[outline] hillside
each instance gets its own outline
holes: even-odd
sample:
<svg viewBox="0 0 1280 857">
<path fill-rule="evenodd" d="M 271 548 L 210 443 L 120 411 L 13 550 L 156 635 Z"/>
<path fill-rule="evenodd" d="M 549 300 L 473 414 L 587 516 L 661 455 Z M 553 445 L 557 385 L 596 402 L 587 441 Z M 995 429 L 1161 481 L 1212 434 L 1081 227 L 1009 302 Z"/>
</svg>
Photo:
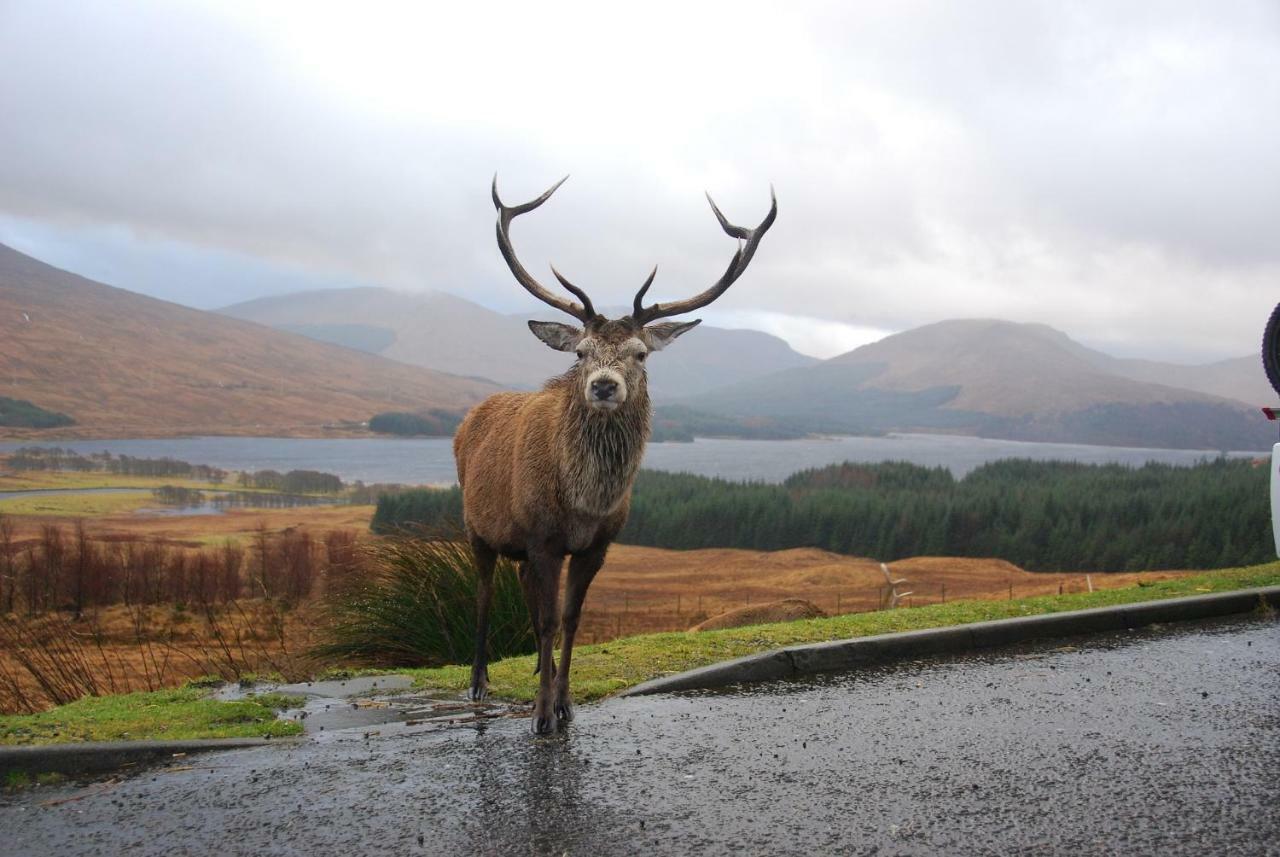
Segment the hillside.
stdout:
<svg viewBox="0 0 1280 857">
<path fill-rule="evenodd" d="M 734 386 L 699 398 L 697 404 L 704 410 L 738 418 L 786 418 L 811 431 L 868 433 L 917 430 L 950 432 L 1009 439 L 1178 448 L 1263 449 L 1271 445 L 1273 431 L 1251 405 L 1225 397 L 1126 376 L 1142 370 L 1158 378 L 1161 364 L 1123 361 L 1085 347 L 1048 326 L 988 320 L 958 320 L 930 325 L 892 336 L 811 367 L 795 369 Z"/>
<path fill-rule="evenodd" d="M 484 378 L 515 388 L 534 389 L 569 366 L 570 358 L 549 349 L 529 333 L 524 317 L 503 315 L 456 296 L 438 292 L 412 295 L 379 288 L 359 288 L 304 292 L 249 301 L 221 309 L 224 314 L 364 350 L 399 361 L 460 375 Z M 651 395 L 659 403 L 790 368 L 818 362 L 794 351 L 781 339 L 758 331 L 719 329 L 705 325 L 653 360 L 649 367 Z M 551 319 L 557 314 L 549 309 L 536 317 Z"/>
<path fill-rule="evenodd" d="M 1143 360 L 1111 358 L 1111 369 L 1117 374 L 1136 380 L 1167 385 L 1233 399 L 1257 406 L 1277 404 L 1277 396 L 1267 380 L 1258 354 L 1200 365 L 1182 365 Z"/>
<path fill-rule="evenodd" d="M 31 402 L 41 408 L 70 415 L 77 425 L 53 431 L 62 436 L 146 436 L 189 433 L 311 435 L 352 428 L 377 412 L 389 410 L 465 409 L 495 389 L 493 385 L 431 371 L 219 315 L 139 295 L 64 272 L 0 244 L 0 395 Z M 22 430 L 5 429 L 10 436 L 27 436 Z"/>
</svg>

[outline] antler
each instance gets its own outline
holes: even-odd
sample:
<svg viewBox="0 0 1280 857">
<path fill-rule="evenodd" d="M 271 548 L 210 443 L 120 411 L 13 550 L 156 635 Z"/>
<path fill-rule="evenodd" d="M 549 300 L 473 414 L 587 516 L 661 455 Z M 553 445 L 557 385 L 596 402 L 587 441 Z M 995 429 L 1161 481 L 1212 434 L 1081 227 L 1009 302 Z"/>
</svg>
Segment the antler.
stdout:
<svg viewBox="0 0 1280 857">
<path fill-rule="evenodd" d="M 552 293 L 529 274 L 517 259 L 509 237 L 510 222 L 515 217 L 533 210 L 542 204 L 568 179 L 567 175 L 537 198 L 524 204 L 508 207 L 503 204 L 498 193 L 496 172 L 492 186 L 492 198 L 498 213 L 496 230 L 499 249 L 518 282 L 536 298 L 576 318 L 585 324 L 597 315 L 592 304 L 584 291 L 570 283 L 552 266 L 553 273 L 562 286 L 581 301 L 581 305 L 564 299 Z"/>
<path fill-rule="evenodd" d="M 651 285 L 656 273 L 656 266 L 634 298 L 632 318 L 643 326 L 657 319 L 690 312 L 710 304 L 726 291 L 746 269 L 764 235 L 772 225 L 777 215 L 776 195 L 770 185 L 771 208 L 765 219 L 754 229 L 748 229 L 730 224 L 707 193 L 707 198 L 721 226 L 728 235 L 739 239 L 739 245 L 727 269 L 715 284 L 703 292 L 686 300 L 667 303 L 657 303 L 644 308 L 641 301 Z"/>
</svg>

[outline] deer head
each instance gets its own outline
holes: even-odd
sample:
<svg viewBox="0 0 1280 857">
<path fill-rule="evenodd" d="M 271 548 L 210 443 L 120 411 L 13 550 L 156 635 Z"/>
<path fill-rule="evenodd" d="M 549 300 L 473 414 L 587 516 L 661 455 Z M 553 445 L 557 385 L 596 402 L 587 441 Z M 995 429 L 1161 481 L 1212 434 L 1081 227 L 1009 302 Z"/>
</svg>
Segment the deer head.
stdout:
<svg viewBox="0 0 1280 857">
<path fill-rule="evenodd" d="M 585 402 L 594 411 L 609 413 L 626 404 L 629 396 L 645 384 L 645 362 L 650 352 L 662 350 L 679 336 L 701 323 L 699 318 L 685 322 L 658 322 L 662 319 L 690 312 L 714 302 L 741 276 L 752 259 L 761 239 L 776 219 L 777 203 L 771 186 L 771 211 L 754 230 L 730 224 L 710 197 L 706 196 L 724 232 L 738 240 L 738 247 L 723 275 L 709 288 L 686 300 L 643 306 L 643 300 L 657 273 L 656 265 L 634 297 L 632 313 L 619 319 L 608 319 L 596 312 L 588 295 L 551 267 L 555 279 L 581 303 L 555 295 L 540 283 L 519 263 L 508 233 L 512 219 L 540 207 L 567 179 L 567 175 L 535 200 L 508 208 L 500 199 L 495 174 L 491 193 L 498 215 L 496 230 L 499 249 L 516 279 L 531 295 L 577 319 L 581 326 L 545 321 L 529 321 L 530 330 L 550 348 L 577 354 L 575 368 Z"/>
</svg>

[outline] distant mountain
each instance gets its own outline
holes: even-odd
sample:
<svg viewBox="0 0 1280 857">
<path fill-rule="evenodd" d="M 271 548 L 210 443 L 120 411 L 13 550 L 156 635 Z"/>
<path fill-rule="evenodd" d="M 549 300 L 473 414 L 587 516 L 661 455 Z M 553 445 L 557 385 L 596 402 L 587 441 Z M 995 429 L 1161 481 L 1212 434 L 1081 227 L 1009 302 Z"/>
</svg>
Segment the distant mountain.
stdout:
<svg viewBox="0 0 1280 857">
<path fill-rule="evenodd" d="M 696 405 L 702 410 L 739 419 L 771 419 L 818 432 L 937 431 L 1012 439 L 1113 445 L 1219 449 L 1264 449 L 1271 445 L 1273 431 L 1249 403 L 1129 376 L 1136 374 L 1160 375 L 1160 364 L 1120 360 L 1082 346 L 1050 326 L 990 320 L 963 320 L 938 323 L 897 334 L 811 367 L 794 369 L 745 382 L 697 398 Z M 1186 367 L 1169 367 L 1169 374 L 1179 379 L 1196 374 Z"/>
<path fill-rule="evenodd" d="M 374 353 L 385 357 L 454 374 L 488 379 L 514 388 L 533 389 L 571 365 L 572 357 L 549 350 L 528 331 L 525 317 L 503 315 L 456 296 L 438 292 L 411 295 L 380 288 L 359 288 L 304 292 L 250 301 L 221 309 L 224 314 Z M 811 365 L 818 361 L 793 351 L 782 339 L 758 331 L 722 329 L 703 325 L 654 358 L 649 365 L 651 395 L 658 402 L 693 395 L 788 368 Z M 558 314 L 550 308 L 536 317 L 554 320 Z"/>
<path fill-rule="evenodd" d="M 1201 365 L 1184 365 L 1133 359 L 1111 358 L 1114 373 L 1139 381 L 1158 383 L 1232 399 L 1259 406 L 1278 404 L 1277 396 L 1267 380 L 1259 355 L 1250 355 Z"/>
<path fill-rule="evenodd" d="M 39 408 L 71 416 L 77 425 L 57 431 L 85 436 L 159 435 L 196 433 L 315 435 L 333 431 L 335 425 L 350 430 L 378 412 L 439 409 L 458 413 L 497 389 L 495 385 L 431 371 L 254 324 L 150 298 L 67 273 L 0 244 L 0 396 L 31 402 Z"/>
</svg>

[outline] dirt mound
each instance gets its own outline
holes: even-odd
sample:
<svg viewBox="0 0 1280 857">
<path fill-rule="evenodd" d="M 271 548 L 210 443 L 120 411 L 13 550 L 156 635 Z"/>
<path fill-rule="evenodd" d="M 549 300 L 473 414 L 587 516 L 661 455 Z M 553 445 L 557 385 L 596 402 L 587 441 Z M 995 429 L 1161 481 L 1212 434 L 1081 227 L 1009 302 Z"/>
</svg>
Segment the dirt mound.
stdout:
<svg viewBox="0 0 1280 857">
<path fill-rule="evenodd" d="M 1026 575 L 1031 574 L 1013 563 L 1000 559 L 990 558 L 917 556 L 890 562 L 889 566 L 895 575 L 954 573 L 973 576 Z"/>
<path fill-rule="evenodd" d="M 828 565 L 806 570 L 799 570 L 786 574 L 784 579 L 789 584 L 801 587 L 848 587 L 866 585 L 876 585 L 877 581 L 867 573 L 873 570 L 876 577 L 880 576 L 879 568 L 863 569 L 846 564 L 844 566 Z"/>
<path fill-rule="evenodd" d="M 817 563 L 832 563 L 847 562 L 850 557 L 813 547 L 800 547 L 768 552 L 761 552 L 760 558 L 776 566 L 799 565 L 811 565 Z"/>
<path fill-rule="evenodd" d="M 711 618 L 692 627 L 690 631 L 702 631 L 740 627 L 750 625 L 826 617 L 826 613 L 811 602 L 801 599 L 790 598 L 759 605 L 752 605 L 727 612 Z"/>
</svg>

